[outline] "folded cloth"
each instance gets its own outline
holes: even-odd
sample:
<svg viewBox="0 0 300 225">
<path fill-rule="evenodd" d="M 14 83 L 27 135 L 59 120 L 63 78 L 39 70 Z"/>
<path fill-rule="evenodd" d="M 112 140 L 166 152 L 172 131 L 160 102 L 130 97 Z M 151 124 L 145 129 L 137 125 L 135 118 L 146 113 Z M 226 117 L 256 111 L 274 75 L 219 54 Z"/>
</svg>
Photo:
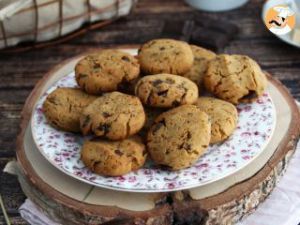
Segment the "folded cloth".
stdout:
<svg viewBox="0 0 300 225">
<path fill-rule="evenodd" d="M 20 214 L 22 218 L 32 225 L 46 225 L 44 224 L 51 225 L 62 225 L 60 224 L 55 222 L 46 216 L 31 200 L 27 199 L 26 199 L 19 209 Z"/>
<path fill-rule="evenodd" d="M 295 153 L 291 160 L 286 172 L 277 185 L 266 201 L 259 205 L 258 209 L 254 213 L 247 217 L 241 222 L 237 224 L 239 225 L 298 225 L 300 222 L 300 172 L 299 168 L 300 162 L 300 142 L 298 142 L 297 148 Z"/>
</svg>

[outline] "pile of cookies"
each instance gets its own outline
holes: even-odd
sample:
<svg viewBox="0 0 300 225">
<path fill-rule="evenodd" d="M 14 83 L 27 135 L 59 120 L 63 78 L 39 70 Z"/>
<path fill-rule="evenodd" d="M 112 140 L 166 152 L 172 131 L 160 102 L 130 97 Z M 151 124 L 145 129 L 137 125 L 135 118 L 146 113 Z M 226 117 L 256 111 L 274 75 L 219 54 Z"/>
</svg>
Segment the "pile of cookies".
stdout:
<svg viewBox="0 0 300 225">
<path fill-rule="evenodd" d="M 84 135 L 90 134 L 95 137 L 84 142 L 81 153 L 81 158 L 84 164 L 91 170 L 96 173 L 107 176 L 119 176 L 138 169 L 144 165 L 148 154 L 153 161 L 162 168 L 177 170 L 189 167 L 198 160 L 210 144 L 221 142 L 227 139 L 233 132 L 237 124 L 238 116 L 235 104 L 252 101 L 259 97 L 265 89 L 267 83 L 267 79 L 257 63 L 249 57 L 240 55 L 217 55 L 209 50 L 180 41 L 169 39 L 156 39 L 148 42 L 141 46 L 136 57 L 118 50 L 102 50 L 97 53 L 91 54 L 80 60 L 75 67 L 75 76 L 79 88 L 59 88 L 48 95 L 43 105 L 43 110 L 50 124 L 62 130 L 73 132 L 80 132 Z M 203 96 L 205 89 L 218 98 L 210 97 L 199 97 L 199 92 Z"/>
</svg>

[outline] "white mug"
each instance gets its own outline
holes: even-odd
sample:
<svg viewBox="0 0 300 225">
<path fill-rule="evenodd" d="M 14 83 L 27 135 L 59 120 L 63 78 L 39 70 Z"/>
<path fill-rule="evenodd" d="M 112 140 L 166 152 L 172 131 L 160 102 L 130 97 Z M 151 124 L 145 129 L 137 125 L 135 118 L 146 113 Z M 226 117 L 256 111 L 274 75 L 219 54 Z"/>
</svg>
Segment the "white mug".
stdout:
<svg viewBox="0 0 300 225">
<path fill-rule="evenodd" d="M 224 11 L 234 9 L 239 7 L 245 4 L 249 0 L 185 0 L 188 4 L 197 9 L 214 12 L 220 11 Z"/>
</svg>

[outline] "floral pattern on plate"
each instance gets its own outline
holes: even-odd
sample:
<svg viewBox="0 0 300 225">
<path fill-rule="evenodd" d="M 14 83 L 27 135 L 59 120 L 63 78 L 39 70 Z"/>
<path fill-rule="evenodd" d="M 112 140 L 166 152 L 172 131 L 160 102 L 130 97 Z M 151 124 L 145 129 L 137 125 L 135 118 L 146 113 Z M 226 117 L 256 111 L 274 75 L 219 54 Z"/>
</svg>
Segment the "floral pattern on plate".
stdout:
<svg viewBox="0 0 300 225">
<path fill-rule="evenodd" d="M 115 177 L 106 177 L 95 174 L 85 167 L 80 159 L 80 151 L 84 138 L 89 138 L 80 135 L 57 130 L 49 125 L 43 113 L 42 105 L 47 95 L 58 87 L 73 87 L 77 86 L 74 78 L 74 73 L 71 73 L 54 84 L 41 98 L 36 105 L 33 113 L 31 122 L 33 137 L 39 150 L 46 158 L 53 165 L 65 173 L 73 177 L 90 184 L 101 187 L 123 191 L 146 192 L 159 192 L 181 190 L 201 186 L 208 183 L 219 180 L 236 172 L 248 164 L 263 151 L 271 136 L 275 126 L 275 113 L 274 106 L 269 94 L 265 92 L 256 102 L 249 104 L 241 104 L 237 106 L 239 114 L 239 119 L 237 128 L 228 140 L 222 143 L 210 146 L 207 151 L 194 165 L 189 168 L 178 171 L 166 171 L 160 169 L 150 162 L 146 163 L 145 167 L 123 176 Z"/>
</svg>

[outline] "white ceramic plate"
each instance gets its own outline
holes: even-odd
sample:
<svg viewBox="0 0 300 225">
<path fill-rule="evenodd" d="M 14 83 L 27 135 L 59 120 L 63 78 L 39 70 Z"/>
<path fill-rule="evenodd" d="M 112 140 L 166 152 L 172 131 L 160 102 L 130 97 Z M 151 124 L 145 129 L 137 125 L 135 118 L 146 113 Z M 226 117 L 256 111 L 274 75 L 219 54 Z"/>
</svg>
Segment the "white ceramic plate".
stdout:
<svg viewBox="0 0 300 225">
<path fill-rule="evenodd" d="M 209 147 L 207 151 L 192 167 L 175 172 L 162 170 L 156 167 L 153 163 L 149 162 L 141 169 L 123 176 L 115 177 L 106 177 L 95 174 L 88 170 L 83 164 L 80 159 L 80 149 L 84 139 L 81 135 L 61 131 L 54 128 L 49 125 L 43 113 L 42 105 L 47 95 L 58 87 L 74 87 L 76 84 L 73 72 L 57 82 L 43 95 L 34 108 L 31 123 L 34 141 L 40 151 L 48 161 L 63 172 L 75 178 L 87 183 L 100 187 L 122 191 L 141 192 L 161 192 L 187 189 L 204 185 L 231 175 L 239 170 L 248 164 L 261 153 L 269 141 L 275 126 L 276 117 L 273 103 L 268 93 L 266 93 L 255 102 L 251 104 L 242 104 L 238 106 L 239 116 L 239 120 L 237 128 L 231 137 L 221 144 L 217 144 Z"/>
</svg>

